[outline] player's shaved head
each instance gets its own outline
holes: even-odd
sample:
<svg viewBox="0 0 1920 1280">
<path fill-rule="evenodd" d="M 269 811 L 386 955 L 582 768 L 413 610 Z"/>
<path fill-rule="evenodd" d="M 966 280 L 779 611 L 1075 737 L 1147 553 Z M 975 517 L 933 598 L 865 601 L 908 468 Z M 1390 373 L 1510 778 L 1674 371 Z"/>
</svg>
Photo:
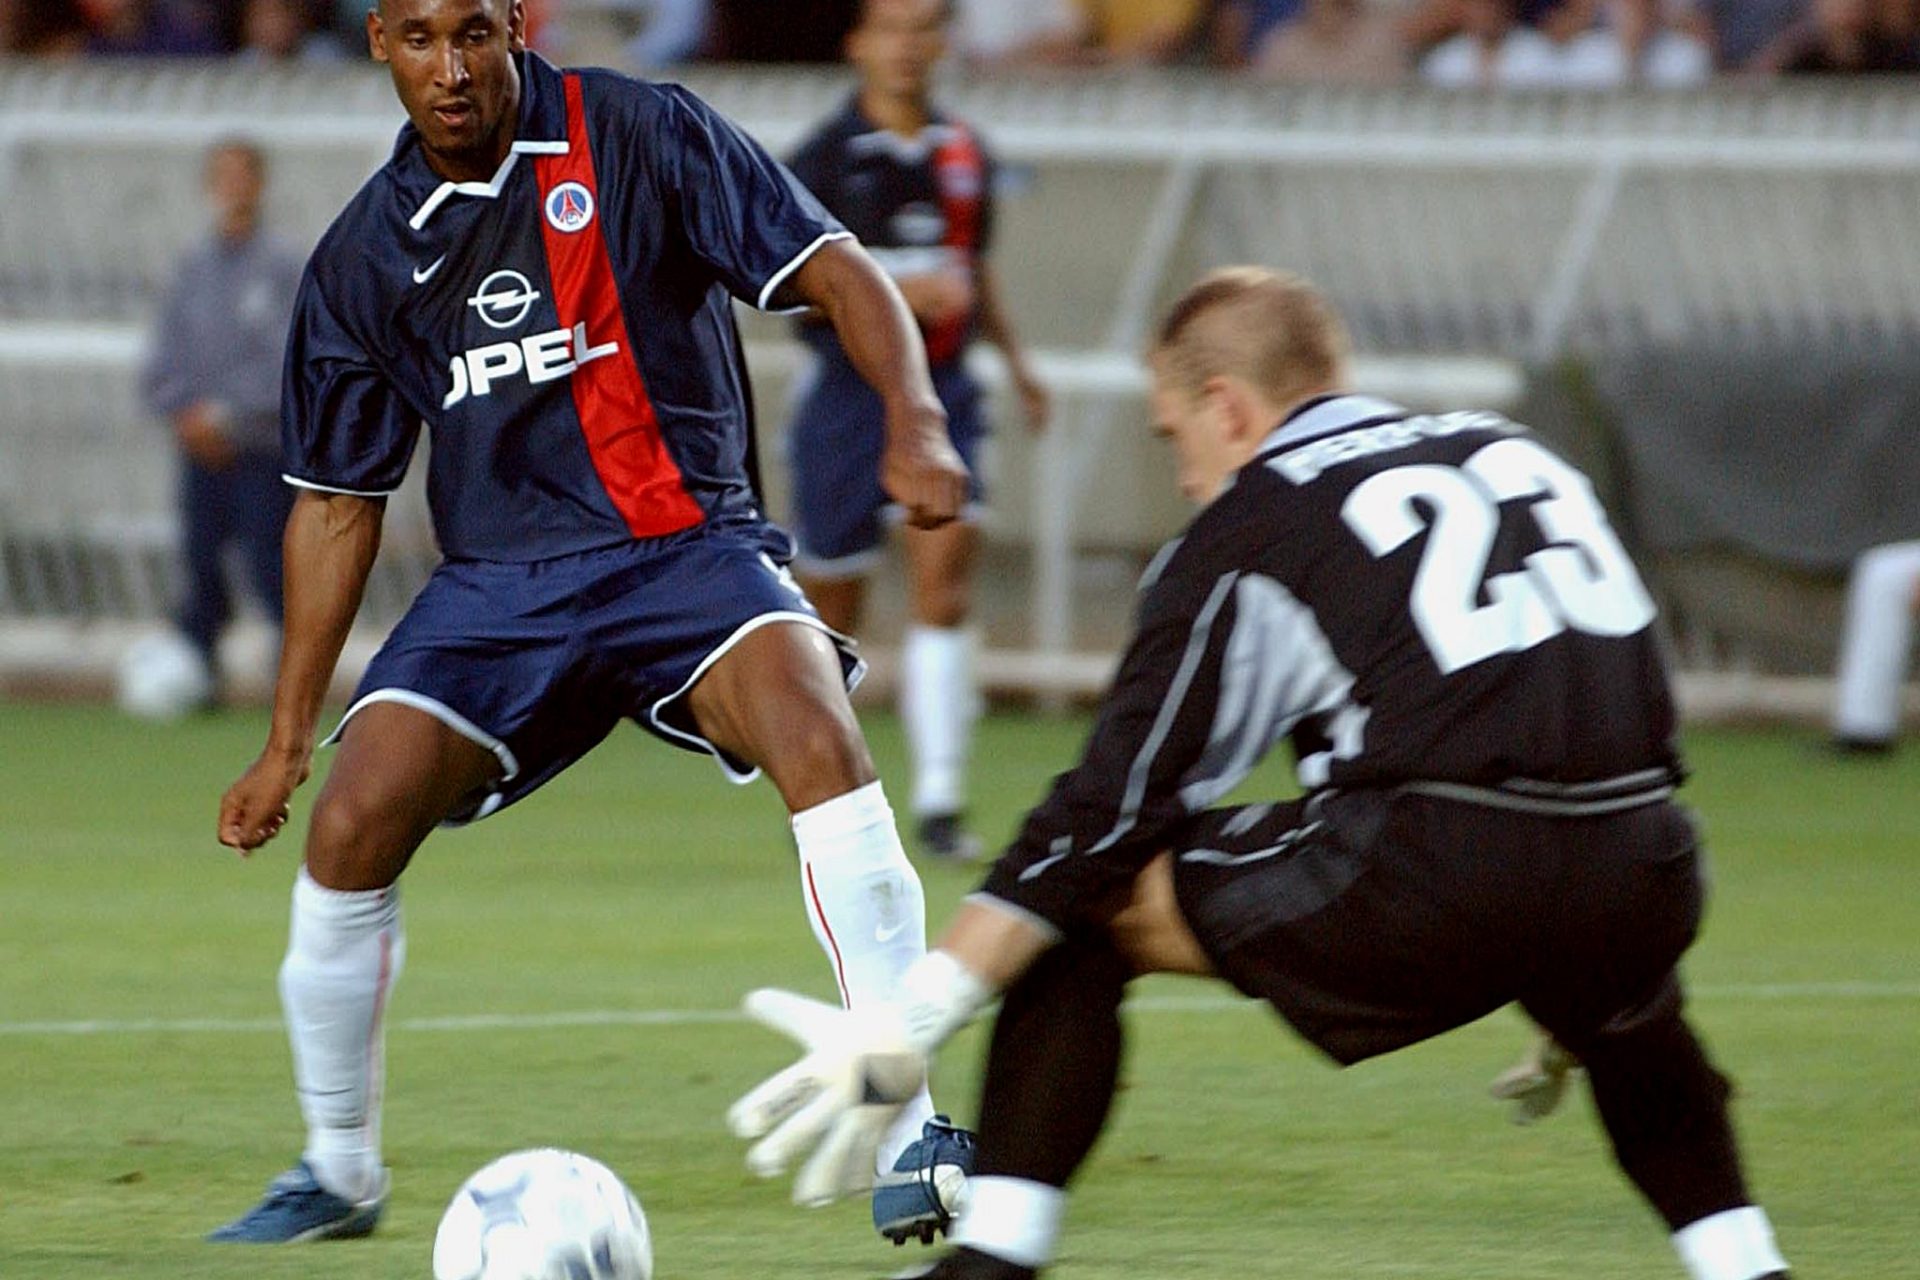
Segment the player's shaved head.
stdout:
<svg viewBox="0 0 1920 1280">
<path fill-rule="evenodd" d="M 1213 377 L 1232 377 L 1244 381 L 1275 405 L 1285 405 L 1342 383 L 1350 344 L 1343 322 L 1319 290 L 1300 276 L 1249 265 L 1214 270 L 1191 288 L 1172 306 L 1157 335 L 1152 356 L 1188 394 L 1196 393 Z"/>
</svg>

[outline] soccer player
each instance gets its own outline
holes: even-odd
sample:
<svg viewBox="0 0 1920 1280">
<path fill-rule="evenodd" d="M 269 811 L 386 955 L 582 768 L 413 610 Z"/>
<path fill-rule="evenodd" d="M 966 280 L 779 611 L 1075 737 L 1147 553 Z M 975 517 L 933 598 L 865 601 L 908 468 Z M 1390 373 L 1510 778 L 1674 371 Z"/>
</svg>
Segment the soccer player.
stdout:
<svg viewBox="0 0 1920 1280">
<path fill-rule="evenodd" d="M 981 496 L 975 461 L 986 427 L 980 389 L 965 363 L 967 349 L 978 334 L 1004 353 L 1031 428 L 1045 425 L 1048 392 L 1031 371 L 1008 316 L 988 255 L 994 222 L 994 166 L 976 129 L 937 110 L 930 99 L 930 77 L 943 52 L 951 18 L 949 0 L 866 0 L 846 48 L 861 80 L 856 94 L 806 141 L 791 161 L 794 172 L 861 241 L 895 280 L 925 334 L 935 387 L 947 411 L 953 441 L 974 475 L 967 516 L 935 529 L 908 527 L 900 539 L 906 558 L 910 615 L 901 654 L 900 702 L 913 768 L 911 802 L 921 848 L 934 856 L 965 861 L 978 855 L 978 842 L 962 829 L 966 762 L 977 704 L 968 617 L 978 536 L 973 516 Z M 859 631 L 867 576 L 879 558 L 890 500 L 879 476 L 885 408 L 831 325 L 816 315 L 800 323 L 813 359 L 788 432 L 800 580 L 824 620 L 844 634 Z"/>
<path fill-rule="evenodd" d="M 387 65 L 409 119 L 393 152 L 316 247 L 302 283 L 287 354 L 283 428 L 286 479 L 300 490 L 285 536 L 286 610 L 280 673 L 267 747 L 222 799 L 218 838 L 242 852 L 264 845 L 287 821 L 289 796 L 308 775 L 319 709 L 379 544 L 384 498 L 400 484 L 423 421 L 433 433 L 428 490 L 443 561 L 374 659 L 339 729 L 336 761 L 313 810 L 280 984 L 308 1136 L 301 1164 L 214 1240 L 286 1241 L 371 1231 L 388 1191 L 380 1153 L 383 1015 L 405 952 L 396 880 L 432 828 L 479 819 L 529 794 L 629 719 L 674 745 L 711 755 L 735 782 L 765 770 L 791 810 L 805 908 L 849 1006 L 884 1000 L 924 946 L 924 903 L 845 693 L 861 664 L 819 620 L 784 569 L 788 540 L 761 517 L 744 470 L 748 403 L 729 294 L 761 306 L 812 305 L 828 318 L 887 409 L 883 480 L 914 524 L 939 525 L 957 514 L 967 489 L 910 313 L 885 275 L 797 181 L 733 126 L 685 91 L 596 71 L 560 71 L 525 50 L 520 0 L 383 0 L 366 22 L 372 57 Z M 889 1169 L 932 1112 L 922 1098 L 878 1157 Z"/>
<path fill-rule="evenodd" d="M 768 1175 L 811 1146 L 795 1198 L 822 1202 L 860 1183 L 860 1152 L 923 1077 L 926 1055 L 1003 990 L 981 1101 L 976 1170 L 951 1252 L 928 1273 L 943 1280 L 1020 1280 L 1052 1260 L 1066 1185 L 1103 1128 L 1121 1059 L 1121 993 L 1137 972 L 1211 973 L 1270 1004 L 1335 1063 L 1353 1063 L 1446 1032 L 1515 1000 L 1581 1062 L 1621 1168 L 1659 1213 L 1694 1280 L 1785 1276 L 1766 1216 L 1749 1199 L 1727 1113 L 1728 1087 L 1687 1026 L 1675 964 L 1697 931 L 1702 895 L 1695 828 L 1672 796 L 1681 776 L 1668 678 L 1652 630 L 1654 605 L 1581 475 L 1521 428 L 1489 412 L 1421 416 L 1345 390 L 1343 328 L 1320 295 L 1297 277 L 1239 268 L 1205 278 L 1172 308 L 1151 355 L 1156 429 L 1174 446 L 1180 489 L 1203 509 L 1147 572 L 1136 634 L 1078 766 L 1063 775 L 938 944 L 902 981 L 903 1001 L 848 1013 L 781 991 L 756 992 L 748 1007 L 807 1046 L 808 1056 L 741 1100 L 729 1118 L 742 1136 L 765 1135 L 748 1162 Z M 1305 796 L 1292 801 L 1210 809 L 1280 739 L 1291 740 Z"/>
</svg>

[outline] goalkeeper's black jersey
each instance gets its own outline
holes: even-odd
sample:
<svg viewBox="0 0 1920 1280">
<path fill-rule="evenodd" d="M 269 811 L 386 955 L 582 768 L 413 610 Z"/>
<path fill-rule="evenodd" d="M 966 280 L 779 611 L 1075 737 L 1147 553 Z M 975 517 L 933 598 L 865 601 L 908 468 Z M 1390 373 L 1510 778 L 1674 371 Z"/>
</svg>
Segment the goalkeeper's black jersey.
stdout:
<svg viewBox="0 0 1920 1280">
<path fill-rule="evenodd" d="M 1135 635 L 1078 766 L 1060 777 L 988 879 L 985 893 L 1061 925 L 1175 842 L 1187 816 L 1222 799 L 1278 740 L 1289 738 L 1306 789 L 1412 786 L 1513 808 L 1599 812 L 1672 786 L 1678 775 L 1671 692 L 1653 627 L 1656 608 L 1581 474 L 1522 428 L 1488 412 L 1417 416 L 1379 400 L 1347 395 L 1314 401 L 1292 415 L 1230 484 L 1156 560 L 1144 580 Z"/>
</svg>

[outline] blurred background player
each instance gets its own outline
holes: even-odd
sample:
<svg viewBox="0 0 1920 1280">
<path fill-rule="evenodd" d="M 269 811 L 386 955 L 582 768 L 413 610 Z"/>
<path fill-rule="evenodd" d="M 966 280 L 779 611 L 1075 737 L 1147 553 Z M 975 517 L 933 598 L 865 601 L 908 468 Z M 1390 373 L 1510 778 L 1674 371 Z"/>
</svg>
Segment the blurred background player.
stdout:
<svg viewBox="0 0 1920 1280">
<path fill-rule="evenodd" d="M 847 55 L 861 76 L 857 94 L 805 142 L 791 162 L 792 169 L 892 275 L 924 332 L 936 390 L 949 415 L 950 434 L 973 475 L 970 503 L 979 502 L 978 449 L 986 432 L 981 389 L 966 366 L 967 349 L 977 333 L 1001 348 L 1030 427 L 1038 431 L 1048 417 L 1048 393 L 1031 370 L 1007 314 L 988 255 L 992 235 L 994 166 L 976 130 L 937 111 L 930 99 L 930 79 L 945 50 L 950 11 L 946 0 L 868 0 L 847 42 Z M 801 582 L 826 623 L 845 634 L 859 632 L 868 574 L 878 560 L 889 502 L 879 480 L 884 405 L 860 376 L 831 327 L 812 317 L 801 328 L 816 360 L 797 401 L 788 437 Z M 911 802 L 922 850 L 945 859 L 977 857 L 977 843 L 961 829 L 965 769 L 977 701 L 968 618 L 979 532 L 971 516 L 937 528 L 903 530 L 910 615 L 902 648 L 899 694 L 914 770 Z"/>
<path fill-rule="evenodd" d="M 1345 328 L 1320 293 L 1300 278 L 1245 267 L 1212 273 L 1172 306 L 1151 353 L 1154 428 L 1173 448 L 1178 487 L 1201 511 L 1146 572 L 1135 633 L 1079 763 L 1062 776 L 940 940 L 902 979 L 903 1004 L 855 1015 L 786 992 L 755 992 L 749 1011 L 803 1043 L 808 1055 L 740 1100 L 729 1119 L 742 1136 L 766 1135 L 748 1162 L 766 1176 L 809 1149 L 794 1195 L 809 1204 L 858 1190 L 857 1138 L 886 1121 L 886 1096 L 910 1096 L 930 1051 L 1004 991 L 983 1081 L 976 1171 L 948 1253 L 924 1280 L 1030 1280 L 1053 1261 L 1067 1184 L 1092 1151 L 1116 1094 L 1123 1049 L 1122 994 L 1137 973 L 1211 974 L 1272 1005 L 1302 1037 L 1343 1067 L 1415 1044 L 1517 1002 L 1582 1063 L 1619 1166 L 1665 1222 L 1692 1280 L 1785 1280 L 1786 1266 L 1745 1182 L 1727 1105 L 1731 1090 L 1687 1025 L 1677 964 L 1698 929 L 1704 894 L 1693 820 L 1671 798 L 1682 777 L 1674 706 L 1650 597 L 1583 475 L 1506 418 L 1474 411 L 1427 417 L 1346 390 Z M 1303 797 L 1215 808 L 1280 740 L 1290 741 Z"/>
<path fill-rule="evenodd" d="M 1893 748 L 1900 726 L 1904 675 L 1908 667 L 1916 612 L 1920 612 L 1920 540 L 1872 546 L 1857 559 L 1849 573 L 1844 624 L 1835 676 L 1835 698 L 1831 722 L 1832 744 L 1843 754 L 1882 754 Z"/>
<path fill-rule="evenodd" d="M 205 158 L 205 188 L 213 212 L 213 233 L 183 258 L 153 330 L 142 386 L 149 409 L 172 424 L 180 458 L 179 515 L 185 587 L 175 624 L 203 663 L 209 693 L 218 683 L 217 641 L 233 613 L 224 560 L 229 549 L 240 551 L 253 589 L 268 618 L 277 626 L 282 612 L 282 536 L 293 494 L 280 477 L 279 412 L 283 351 L 303 263 L 299 252 L 262 228 L 268 166 L 264 152 L 252 142 L 234 139 L 215 143 Z"/>
</svg>

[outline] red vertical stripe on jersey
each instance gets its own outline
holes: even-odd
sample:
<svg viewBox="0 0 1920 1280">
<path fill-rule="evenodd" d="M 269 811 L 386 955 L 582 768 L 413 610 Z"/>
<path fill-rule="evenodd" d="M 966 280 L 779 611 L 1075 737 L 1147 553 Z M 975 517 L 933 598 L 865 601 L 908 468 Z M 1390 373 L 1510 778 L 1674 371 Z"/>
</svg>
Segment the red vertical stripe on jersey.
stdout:
<svg viewBox="0 0 1920 1280">
<path fill-rule="evenodd" d="M 956 250 L 956 256 L 972 271 L 980 246 L 980 226 L 985 194 L 985 158 L 972 132 L 955 122 L 949 138 L 934 153 L 932 165 L 946 227 L 943 245 Z M 929 359 L 937 363 L 958 357 L 974 319 L 970 313 L 931 327 L 926 334 Z"/>
<path fill-rule="evenodd" d="M 565 76 L 569 150 L 565 155 L 542 155 L 535 158 L 541 227 L 560 325 L 573 335 L 573 358 L 578 364 L 570 376 L 573 399 L 592 462 L 616 510 L 636 537 L 658 536 L 690 527 L 704 520 L 704 512 L 685 487 L 680 470 L 667 449 L 638 364 L 638 354 L 625 322 L 605 236 L 606 220 L 596 180 L 579 77 Z M 547 194 L 563 182 L 579 183 L 593 197 L 593 217 L 584 227 L 572 232 L 560 231 L 546 215 Z M 619 350 L 591 359 L 589 353 L 615 342 Z"/>
</svg>

